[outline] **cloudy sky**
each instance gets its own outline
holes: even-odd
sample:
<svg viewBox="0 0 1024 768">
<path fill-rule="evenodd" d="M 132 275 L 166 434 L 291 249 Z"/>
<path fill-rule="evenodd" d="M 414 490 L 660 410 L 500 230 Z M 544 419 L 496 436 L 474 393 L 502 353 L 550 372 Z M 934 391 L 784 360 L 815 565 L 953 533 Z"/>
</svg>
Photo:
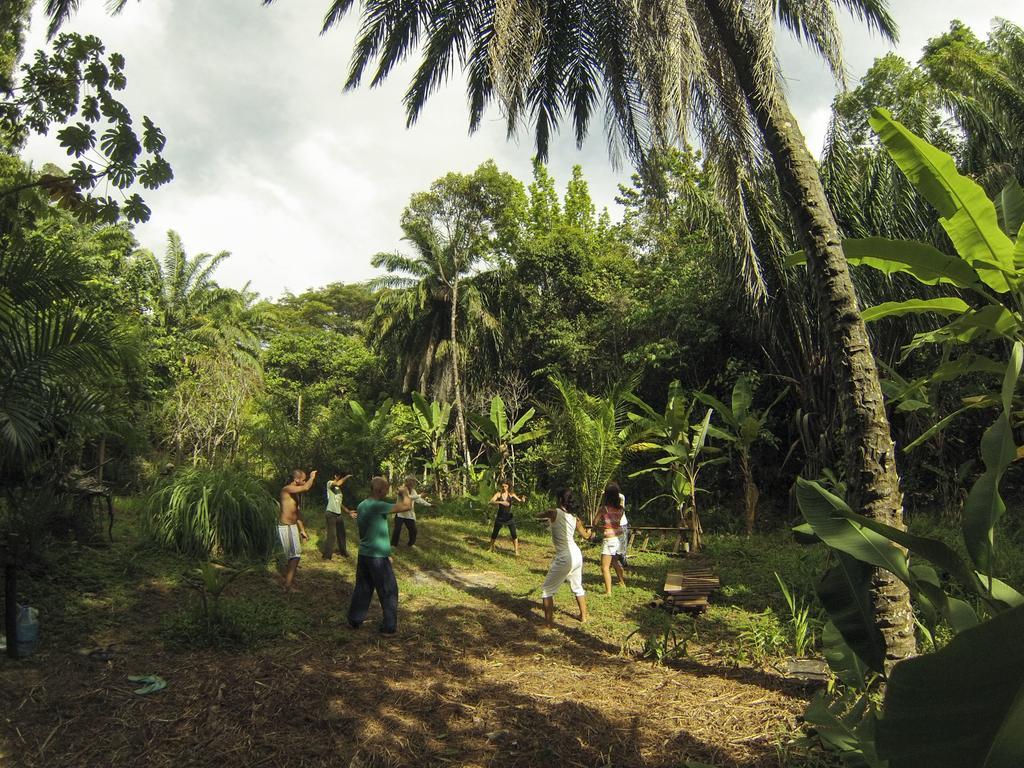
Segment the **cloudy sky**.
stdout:
<svg viewBox="0 0 1024 768">
<path fill-rule="evenodd" d="M 406 130 L 401 100 L 411 68 L 396 73 L 383 88 L 341 93 L 357 22 L 351 18 L 323 38 L 318 35 L 327 0 L 279 0 L 267 9 L 257 0 L 142 0 L 115 17 L 105 15 L 105 0 L 85 0 L 67 30 L 96 34 L 127 59 L 128 88 L 124 99 L 135 116 L 150 115 L 169 138 L 165 155 L 175 170 L 175 181 L 144 196 L 153 211 L 152 220 L 136 229 L 141 245 L 161 253 L 167 229 L 179 231 L 190 254 L 228 250 L 234 255 L 217 271 L 220 283 L 237 287 L 248 281 L 265 297 L 339 281 L 353 282 L 373 275 L 369 260 L 375 252 L 400 248 L 399 216 L 410 195 L 450 170 L 469 172 L 489 157 L 519 178 L 529 179 L 532 144 L 528 135 L 517 142 L 507 142 L 502 118 L 495 112 L 475 136 L 467 136 L 467 118 L 461 78 L 433 98 L 417 126 Z M 1024 23 L 1017 0 L 889 0 L 902 34 L 897 52 L 915 61 L 924 42 L 958 17 L 984 36 L 994 16 Z M 816 59 L 785 38 L 780 51 L 793 108 L 815 153 L 820 149 L 835 85 Z M 612 169 L 599 131 L 578 151 L 570 136 L 561 137 L 552 147 L 551 171 L 563 186 L 574 163 L 582 165 L 596 202 L 618 216 L 613 196 L 631 169 Z M 855 78 L 889 48 L 848 19 L 844 26 L 848 67 Z M 32 139 L 25 153 L 34 163 L 67 161 L 52 136 Z M 30 52 L 45 45 L 45 22 L 37 8 L 26 49 Z"/>
</svg>

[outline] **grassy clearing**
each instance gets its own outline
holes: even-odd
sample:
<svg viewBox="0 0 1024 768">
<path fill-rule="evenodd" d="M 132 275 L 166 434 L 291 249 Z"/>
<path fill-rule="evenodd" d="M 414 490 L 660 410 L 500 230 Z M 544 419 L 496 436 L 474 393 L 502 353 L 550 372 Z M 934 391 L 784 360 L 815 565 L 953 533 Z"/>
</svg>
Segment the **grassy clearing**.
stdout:
<svg viewBox="0 0 1024 768">
<path fill-rule="evenodd" d="M 521 557 L 515 558 L 507 537 L 490 554 L 488 522 L 463 513 L 420 515 L 418 545 L 398 548 L 394 559 L 401 592 L 399 638 L 384 641 L 373 630 L 380 611 L 375 604 L 364 628 L 353 632 L 344 623 L 355 567 L 351 559 L 321 560 L 314 535 L 299 570 L 299 594 L 282 594 L 273 567 L 249 570 L 228 588 L 222 600 L 232 631 L 209 630 L 200 619 L 197 596 L 182 575 L 196 564 L 154 549 L 138 538 L 132 504 L 122 504 L 113 547 L 53 546 L 46 560 L 31 567 L 21 590 L 42 612 L 40 651 L 28 660 L 0 663 L 0 709 L 17 714 L 0 722 L 0 756 L 18 766 L 121 765 L 145 753 L 147 765 L 417 765 L 565 765 L 679 766 L 689 759 L 719 766 L 797 766 L 811 759 L 787 746 L 809 693 L 771 672 L 772 655 L 752 653 L 749 631 L 768 607 L 783 640 L 771 653 L 788 653 L 785 609 L 772 572 L 777 571 L 798 590 L 808 589 L 822 554 L 775 537 L 710 537 L 708 550 L 723 586 L 701 618 L 672 617 L 648 605 L 674 562 L 663 554 L 634 553 L 627 586 L 603 596 L 596 547 L 583 547 L 591 621 L 581 627 L 567 586 L 556 598 L 556 628 L 542 627 L 538 593 L 552 553 L 548 533 L 542 524 L 520 520 Z M 168 680 L 167 690 L 147 697 L 135 696 L 126 675 L 156 673 Z M 676 657 L 662 666 L 638 657 L 664 646 L 666 634 Z M 114 658 L 99 662 L 85 653 L 111 646 Z"/>
</svg>

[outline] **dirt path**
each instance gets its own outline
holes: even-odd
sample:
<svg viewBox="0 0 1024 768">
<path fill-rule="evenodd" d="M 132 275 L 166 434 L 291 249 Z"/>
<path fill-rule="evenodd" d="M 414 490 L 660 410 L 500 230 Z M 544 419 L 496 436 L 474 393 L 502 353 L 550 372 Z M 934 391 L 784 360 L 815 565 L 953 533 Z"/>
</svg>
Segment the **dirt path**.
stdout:
<svg viewBox="0 0 1024 768">
<path fill-rule="evenodd" d="M 776 745 L 806 705 L 806 693 L 771 676 L 685 660 L 669 668 L 619 656 L 619 647 L 580 630 L 572 617 L 559 611 L 556 628 L 543 628 L 535 601 L 500 588 L 501 573 L 452 567 L 399 576 L 406 588 L 399 637 L 383 640 L 374 630 L 378 608 L 359 632 L 343 626 L 352 579 L 335 564 L 304 563 L 302 599 L 314 614 L 313 626 L 270 648 L 244 653 L 167 651 L 157 636 L 161 594 L 150 593 L 129 616 L 119 618 L 114 659 L 101 662 L 52 645 L 28 660 L 0 665 L 0 764 L 14 766 L 248 766 L 298 767 L 303 766 L 682 766 L 688 760 L 734 768 L 785 765 Z M 149 696 L 134 695 L 126 676 L 150 672 L 164 676 L 168 689 Z M 266 578 L 251 589 L 273 590 Z"/>
</svg>

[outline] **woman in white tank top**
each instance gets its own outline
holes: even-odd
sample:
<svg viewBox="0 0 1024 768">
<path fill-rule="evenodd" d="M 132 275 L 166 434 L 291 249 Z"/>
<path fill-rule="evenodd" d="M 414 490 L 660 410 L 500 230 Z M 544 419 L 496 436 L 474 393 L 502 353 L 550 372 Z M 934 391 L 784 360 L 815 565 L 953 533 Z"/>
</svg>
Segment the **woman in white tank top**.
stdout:
<svg viewBox="0 0 1024 768">
<path fill-rule="evenodd" d="M 542 600 L 545 620 L 549 625 L 553 624 L 554 604 L 554 596 L 561 584 L 567 580 L 576 599 L 580 612 L 580 622 L 586 622 L 588 615 L 585 593 L 582 584 L 583 557 L 574 537 L 577 531 L 586 538 L 592 538 L 593 533 L 588 530 L 573 512 L 576 508 L 576 502 L 571 490 L 561 488 L 556 496 L 557 507 L 546 511 L 541 517 L 551 522 L 552 541 L 555 547 L 555 553 L 548 573 L 542 588 Z"/>
</svg>

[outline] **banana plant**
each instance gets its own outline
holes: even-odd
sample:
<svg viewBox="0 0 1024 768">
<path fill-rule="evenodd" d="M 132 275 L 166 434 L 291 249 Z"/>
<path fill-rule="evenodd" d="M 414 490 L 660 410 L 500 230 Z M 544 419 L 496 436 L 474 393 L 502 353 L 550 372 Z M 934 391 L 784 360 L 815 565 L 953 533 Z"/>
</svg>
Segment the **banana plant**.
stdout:
<svg viewBox="0 0 1024 768">
<path fill-rule="evenodd" d="M 421 393 L 415 392 L 412 395 L 413 409 L 418 429 L 426 439 L 430 457 L 425 468 L 431 471 L 435 478 L 435 488 L 439 499 L 443 498 L 443 483 L 447 479 L 450 462 L 448 455 L 447 444 L 450 437 L 449 426 L 452 409 L 452 405 L 441 401 L 428 401 Z"/>
<path fill-rule="evenodd" d="M 730 406 L 703 392 L 694 393 L 696 398 L 714 409 L 724 422 L 724 428 L 709 427 L 710 434 L 726 442 L 737 455 L 744 486 L 745 529 L 748 536 L 752 535 L 756 519 L 759 490 L 755 482 L 751 458 L 752 447 L 759 441 L 775 442 L 775 438 L 765 427 L 771 411 L 788 393 L 787 387 L 762 411 L 753 409 L 753 382 L 749 376 L 741 375 L 733 387 Z"/>
<path fill-rule="evenodd" d="M 666 473 L 667 492 L 656 498 L 671 498 L 678 512 L 680 528 L 690 528 L 690 550 L 695 553 L 702 548 L 702 530 L 698 509 L 697 496 L 701 489 L 698 484 L 700 474 L 706 467 L 728 461 L 716 447 L 707 444 L 713 410 L 709 407 L 700 422 L 691 423 L 698 400 L 685 397 L 678 380 L 670 384 L 664 411 L 660 414 L 639 398 L 631 396 L 629 401 L 640 408 L 641 413 L 630 413 L 629 417 L 638 433 L 645 435 L 647 439 L 632 446 L 635 451 L 658 450 L 664 455 L 655 460 L 655 466 L 631 474 L 632 477 L 654 472 Z"/>
<path fill-rule="evenodd" d="M 355 400 L 348 401 L 348 412 L 345 416 L 353 440 L 357 445 L 359 454 L 363 457 L 361 469 L 364 475 L 370 475 L 381 471 L 381 461 L 395 435 L 394 420 L 391 413 L 395 402 L 390 398 L 386 398 L 372 413 Z"/>
<path fill-rule="evenodd" d="M 496 394 L 490 402 L 489 413 L 485 415 L 476 414 L 470 415 L 470 425 L 475 438 L 483 445 L 487 452 L 490 464 L 495 470 L 499 478 L 510 477 L 514 486 L 516 479 L 515 450 L 517 446 L 537 439 L 547 434 L 547 430 L 542 428 L 526 430 L 526 426 L 534 418 L 536 411 L 532 406 L 514 422 L 510 419 L 503 399 Z"/>
<path fill-rule="evenodd" d="M 1024 657 L 1019 638 L 1024 629 L 1024 596 L 999 579 L 994 543 L 996 529 L 1007 508 L 999 488 L 1006 470 L 1024 451 L 1015 444 L 1014 432 L 1021 410 L 1015 392 L 1024 357 L 1024 192 L 1012 184 L 993 203 L 975 182 L 959 174 L 951 157 L 919 138 L 878 108 L 869 121 L 896 163 L 924 198 L 936 208 L 956 254 L 947 254 L 930 245 L 877 238 L 844 241 L 848 262 L 890 273 L 906 273 L 926 284 L 957 288 L 958 294 L 883 304 L 863 311 L 865 321 L 929 312 L 948 318 L 939 328 L 915 335 L 904 355 L 931 344 L 941 347 L 941 363 L 928 379 L 909 382 L 890 377 L 901 392 L 895 401 L 911 412 L 928 409 L 927 385 L 974 373 L 1001 373 L 1002 385 L 964 399 L 963 408 L 936 422 L 905 451 L 938 434 L 962 412 L 974 408 L 995 408 L 998 415 L 982 436 L 980 452 L 984 470 L 968 492 L 962 515 L 962 532 L 967 558 L 939 540 L 915 535 L 857 514 L 840 498 L 813 482 L 798 479 L 795 495 L 812 533 L 831 548 L 834 564 L 818 585 L 818 593 L 836 631 L 826 643 L 826 656 L 842 657 L 844 647 L 864 666 L 887 678 L 882 714 L 847 740 L 855 749 L 867 744 L 886 768 L 917 766 L 1007 768 L 1024 763 Z M 953 629 L 955 637 L 943 650 L 884 668 L 885 643 L 876 626 L 867 586 L 874 568 L 887 569 L 907 584 L 923 621 L 932 627 L 941 619 Z M 971 344 L 1000 339 L 1012 350 L 1004 363 L 977 355 Z"/>
</svg>

